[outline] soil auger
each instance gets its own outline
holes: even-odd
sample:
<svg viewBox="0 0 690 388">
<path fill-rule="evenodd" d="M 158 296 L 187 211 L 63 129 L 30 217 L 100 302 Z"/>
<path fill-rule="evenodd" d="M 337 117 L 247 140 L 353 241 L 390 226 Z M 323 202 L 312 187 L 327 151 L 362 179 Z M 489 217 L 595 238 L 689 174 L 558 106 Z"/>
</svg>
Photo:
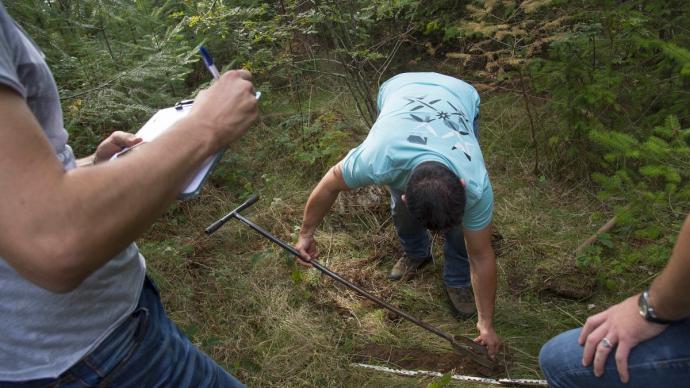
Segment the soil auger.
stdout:
<svg viewBox="0 0 690 388">
<path fill-rule="evenodd" d="M 501 371 L 499 363 L 489 357 L 485 348 L 466 337 L 460 336 L 453 336 L 423 321 L 378 298 L 325 267 L 315 260 L 304 260 L 299 252 L 290 245 L 279 239 L 267 231 L 241 215 L 240 212 L 252 205 L 259 200 L 258 194 L 252 196 L 232 211 L 206 228 L 204 232 L 208 235 L 213 233 L 229 220 L 235 218 L 303 261 L 307 262 L 321 272 L 382 307 L 404 318 L 418 326 L 448 341 L 456 352 L 475 363 L 479 371 L 487 376 L 494 375 Z"/>
</svg>

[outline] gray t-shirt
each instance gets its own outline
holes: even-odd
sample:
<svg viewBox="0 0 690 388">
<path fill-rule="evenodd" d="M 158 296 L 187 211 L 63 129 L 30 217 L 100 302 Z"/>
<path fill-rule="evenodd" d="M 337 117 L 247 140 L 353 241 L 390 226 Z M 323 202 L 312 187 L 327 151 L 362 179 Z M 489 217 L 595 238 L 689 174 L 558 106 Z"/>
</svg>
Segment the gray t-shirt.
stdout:
<svg viewBox="0 0 690 388">
<path fill-rule="evenodd" d="M 145 263 L 135 244 L 132 244 L 87 278 L 77 289 L 65 294 L 57 294 L 38 287 L 21 276 L 0 256 L 0 381 L 19 381 L 57 377 L 105 339 L 136 307 L 145 275 Z M 54 149 L 56 155 L 67 171 L 75 167 L 75 159 L 70 147 L 66 145 L 68 135 L 63 126 L 61 108 L 56 85 L 39 49 L 10 18 L 0 0 L 0 84 L 13 90 L 22 96 L 37 119 Z M 15 128 L 0 128 L 4 132 Z"/>
</svg>

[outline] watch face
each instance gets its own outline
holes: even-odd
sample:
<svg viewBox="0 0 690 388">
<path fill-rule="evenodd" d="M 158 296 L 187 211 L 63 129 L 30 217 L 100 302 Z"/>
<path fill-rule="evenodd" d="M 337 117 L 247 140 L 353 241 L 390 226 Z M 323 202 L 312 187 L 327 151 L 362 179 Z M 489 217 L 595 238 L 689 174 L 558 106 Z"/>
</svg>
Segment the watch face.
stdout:
<svg viewBox="0 0 690 388">
<path fill-rule="evenodd" d="M 647 316 L 648 308 L 648 304 L 646 295 L 646 291 L 642 293 L 641 293 L 639 299 L 638 297 L 638 302 L 639 310 L 640 314 L 645 317 Z"/>
</svg>

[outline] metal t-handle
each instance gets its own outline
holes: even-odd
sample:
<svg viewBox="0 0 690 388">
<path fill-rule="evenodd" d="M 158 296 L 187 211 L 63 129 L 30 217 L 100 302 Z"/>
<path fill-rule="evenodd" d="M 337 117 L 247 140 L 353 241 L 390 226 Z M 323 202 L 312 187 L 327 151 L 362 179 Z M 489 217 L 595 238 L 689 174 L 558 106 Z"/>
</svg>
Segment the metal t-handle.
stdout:
<svg viewBox="0 0 690 388">
<path fill-rule="evenodd" d="M 244 210 L 258 201 L 259 197 L 258 195 L 254 194 L 243 203 L 235 209 L 220 219 L 216 221 L 205 229 L 205 232 L 208 236 L 216 231 L 230 219 L 240 212 Z"/>
</svg>

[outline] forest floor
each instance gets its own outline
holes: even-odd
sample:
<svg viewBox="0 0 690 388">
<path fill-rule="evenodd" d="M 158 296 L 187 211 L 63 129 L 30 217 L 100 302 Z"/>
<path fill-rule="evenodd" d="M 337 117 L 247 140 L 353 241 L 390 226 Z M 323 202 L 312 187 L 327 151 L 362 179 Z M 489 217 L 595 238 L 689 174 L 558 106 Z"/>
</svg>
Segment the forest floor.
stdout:
<svg viewBox="0 0 690 388">
<path fill-rule="evenodd" d="M 261 193 L 261 199 L 242 214 L 285 241 L 295 243 L 306 198 L 330 164 L 363 139 L 367 130 L 355 117 L 355 110 L 342 93 L 315 89 L 314 98 L 301 102 L 310 128 L 321 127 L 321 133 L 302 133 L 304 142 L 337 127 L 339 136 L 321 138 L 316 146 L 338 141 L 338 152 L 325 151 L 312 162 L 305 148 L 290 148 L 284 138 L 296 116 L 295 101 L 280 98 L 262 100 L 263 118 L 239 144 L 230 149 L 199 197 L 176 205 L 138 242 L 172 319 L 185 331 L 192 341 L 249 386 L 410 386 L 443 385 L 440 378 L 398 376 L 352 366 L 355 361 L 397 368 L 472 373 L 444 340 L 404 320 L 392 319 L 387 312 L 313 270 L 301 269 L 284 251 L 237 221 L 231 221 L 210 237 L 203 234 L 204 228 L 240 204 L 251 193 Z M 541 345 L 556 333 L 583 325 L 585 318 L 621 297 L 610 292 L 600 292 L 594 277 L 577 269 L 572 251 L 603 224 L 600 205 L 591 192 L 534 175 L 528 123 L 522 99 L 509 91 L 482 90 L 481 143 L 495 192 L 494 238 L 498 264 L 498 292 L 494 325 L 505 343 L 506 368 L 497 377 L 542 379 L 537 359 Z M 402 253 L 388 211 L 388 198 L 373 192 L 373 198 L 363 206 L 341 200 L 317 232 L 322 264 L 390 303 L 454 335 L 476 337 L 475 320 L 457 321 L 448 309 L 441 275 L 443 255 L 441 237 L 434 238 L 434 262 L 421 274 L 408 282 L 390 282 L 385 276 Z"/>
</svg>

